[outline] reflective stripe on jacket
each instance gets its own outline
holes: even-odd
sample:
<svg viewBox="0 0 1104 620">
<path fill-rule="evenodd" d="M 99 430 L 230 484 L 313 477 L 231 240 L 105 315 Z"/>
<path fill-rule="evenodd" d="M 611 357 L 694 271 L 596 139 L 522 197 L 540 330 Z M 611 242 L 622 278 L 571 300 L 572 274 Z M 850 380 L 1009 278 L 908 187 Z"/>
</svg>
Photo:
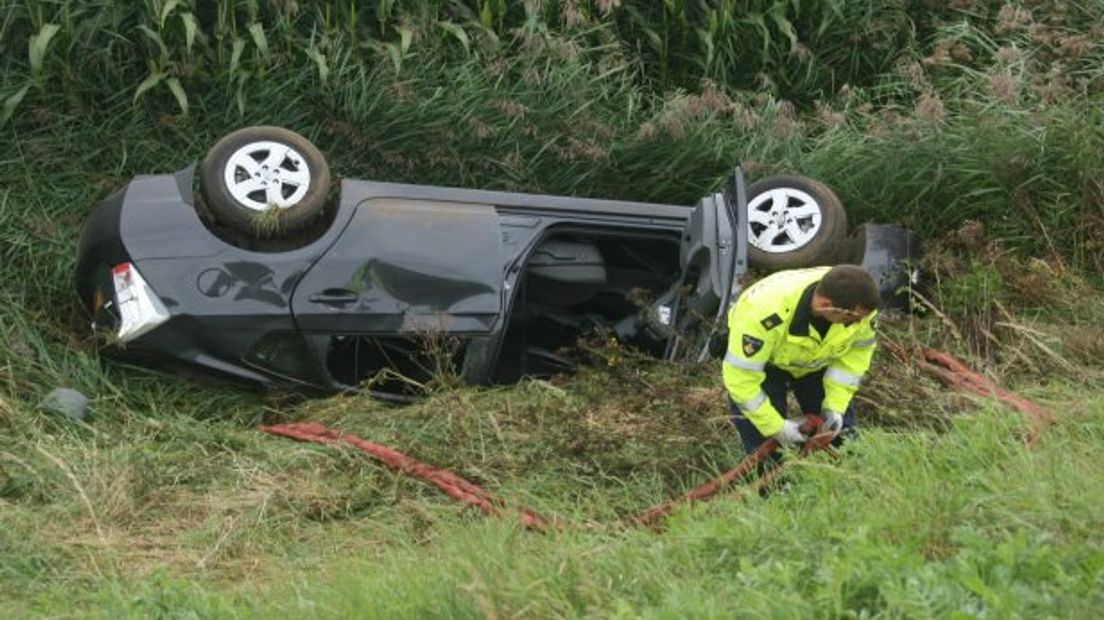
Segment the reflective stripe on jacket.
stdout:
<svg viewBox="0 0 1104 620">
<path fill-rule="evenodd" d="M 755 283 L 742 294 L 728 315 L 729 340 L 723 367 L 724 384 L 733 401 L 764 436 L 771 436 L 782 429 L 783 419 L 762 390 L 766 364 L 771 364 L 797 377 L 825 368 L 823 411 L 844 413 L 871 363 L 876 343 L 873 321 L 876 311 L 848 326 L 833 322 L 823 338 L 809 323 L 811 317 L 808 306 L 814 286 L 831 267 L 818 267 L 776 273 Z"/>
</svg>

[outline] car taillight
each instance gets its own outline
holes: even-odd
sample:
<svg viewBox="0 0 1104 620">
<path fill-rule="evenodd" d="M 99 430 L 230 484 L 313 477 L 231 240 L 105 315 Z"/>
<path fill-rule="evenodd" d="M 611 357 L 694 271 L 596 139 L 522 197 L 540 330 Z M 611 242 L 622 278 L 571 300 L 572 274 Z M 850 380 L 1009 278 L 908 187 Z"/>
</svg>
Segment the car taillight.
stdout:
<svg viewBox="0 0 1104 620">
<path fill-rule="evenodd" d="M 117 337 L 119 341 L 126 342 L 143 335 L 167 320 L 171 315 L 135 267 L 129 262 L 115 266 L 112 271 L 112 275 L 115 291 L 115 298 L 120 319 Z"/>
</svg>

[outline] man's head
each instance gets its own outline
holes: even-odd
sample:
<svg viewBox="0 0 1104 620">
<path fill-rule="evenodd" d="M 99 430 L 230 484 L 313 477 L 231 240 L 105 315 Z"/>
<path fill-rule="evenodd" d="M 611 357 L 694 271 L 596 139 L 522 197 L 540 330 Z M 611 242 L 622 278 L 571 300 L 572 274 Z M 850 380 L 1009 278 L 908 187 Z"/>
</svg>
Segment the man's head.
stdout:
<svg viewBox="0 0 1104 620">
<path fill-rule="evenodd" d="M 872 276 L 859 265 L 838 265 L 829 270 L 817 285 L 812 302 L 812 309 L 815 314 L 833 323 L 851 324 L 862 319 L 880 307 L 881 297 L 878 285 Z"/>
</svg>

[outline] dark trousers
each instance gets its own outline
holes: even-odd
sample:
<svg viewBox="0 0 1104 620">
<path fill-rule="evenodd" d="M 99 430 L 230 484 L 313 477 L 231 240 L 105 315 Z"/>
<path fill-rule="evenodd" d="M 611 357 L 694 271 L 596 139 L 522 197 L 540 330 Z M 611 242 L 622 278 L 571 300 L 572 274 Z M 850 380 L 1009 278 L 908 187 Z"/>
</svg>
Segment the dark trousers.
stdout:
<svg viewBox="0 0 1104 620">
<path fill-rule="evenodd" d="M 787 391 L 792 389 L 802 414 L 821 414 L 824 395 L 823 379 L 824 369 L 798 378 L 769 364 L 765 369 L 766 376 L 761 388 L 775 408 L 785 417 L 787 416 Z M 753 452 L 768 438 L 761 434 L 751 421 L 746 418 L 733 401 L 729 398 L 729 403 L 732 414 L 732 422 L 739 432 L 746 455 Z M 843 430 L 832 444 L 839 445 L 846 436 L 855 432 L 856 422 L 850 405 L 843 417 Z M 776 451 L 772 457 L 777 463 L 781 458 L 781 453 Z"/>
</svg>

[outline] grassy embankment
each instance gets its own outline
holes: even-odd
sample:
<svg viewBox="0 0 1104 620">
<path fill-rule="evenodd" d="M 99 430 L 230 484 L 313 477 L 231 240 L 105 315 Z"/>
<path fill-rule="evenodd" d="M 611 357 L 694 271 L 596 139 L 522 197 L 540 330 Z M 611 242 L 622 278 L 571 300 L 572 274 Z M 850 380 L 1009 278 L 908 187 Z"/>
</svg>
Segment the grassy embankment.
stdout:
<svg viewBox="0 0 1104 620">
<path fill-rule="evenodd" d="M 1104 248 L 1100 8 L 1078 3 L 963 4 L 940 12 L 888 2 L 869 15 L 789 7 L 763 27 L 718 19 L 713 57 L 694 28 L 702 13 L 579 4 L 578 17 L 554 2 L 540 20 L 474 1 L 471 14 L 430 1 L 386 15 L 352 1 L 327 13 L 276 2 L 195 10 L 193 3 L 66 2 L 0 1 L 1 97 L 7 119 L 0 129 L 0 359 L 0 615 L 179 616 L 421 614 L 469 616 L 843 614 L 849 611 L 924 616 L 952 614 L 1091 616 L 1101 601 L 1104 561 L 1099 535 L 1104 485 L 1095 451 L 1104 425 L 1101 253 Z M 765 501 L 725 499 L 678 515 L 664 535 L 613 529 L 609 524 L 702 481 L 740 459 L 713 367 L 664 367 L 621 354 L 614 363 L 572 379 L 485 391 L 454 387 L 445 377 L 427 402 L 398 410 L 356 396 L 310 401 L 196 384 L 101 359 L 74 312 L 70 278 L 78 226 L 89 206 L 135 174 L 177 169 L 195 160 L 226 130 L 259 122 L 292 126 L 320 143 L 341 174 L 378 179 L 691 203 L 740 160 L 757 176 L 782 169 L 810 174 L 837 188 L 854 219 L 901 220 L 932 240 L 932 316 L 889 325 L 892 338 L 949 347 L 1057 412 L 1060 422 L 1033 450 L 1021 445 L 1017 418 L 1003 409 L 952 395 L 884 355 L 860 402 L 869 430 L 845 461 L 801 464 L 794 489 Z M 356 453 L 286 442 L 254 431 L 257 422 L 315 419 L 396 447 L 479 481 L 506 498 L 587 526 L 545 536 L 522 533 L 512 522 L 474 518 L 432 490 L 378 468 Z M 90 426 L 75 425 L 39 411 L 39 398 L 58 384 L 76 387 L 94 398 Z M 803 46 L 784 37 L 789 23 Z"/>
</svg>

